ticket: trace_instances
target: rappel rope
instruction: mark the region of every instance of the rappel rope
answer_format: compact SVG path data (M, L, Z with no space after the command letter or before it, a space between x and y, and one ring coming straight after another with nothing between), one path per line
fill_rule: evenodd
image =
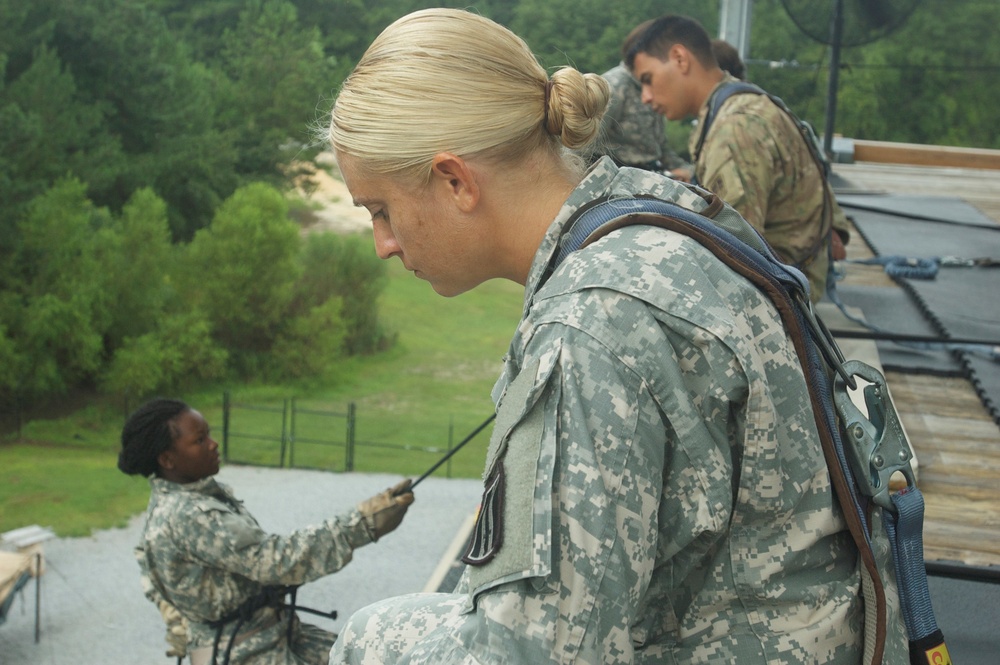
M916 350L931 351L943 350L969 353L981 356L1000 363L1000 344L988 341L922 338L891 332L849 313L836 288L836 282L844 278L844 272L836 270L831 259L825 293L846 318L874 333L873 339L890 342ZM930 280L936 277L941 267L964 267L1000 265L997 261L988 258L964 259L953 257L918 258L895 255L888 255L865 259L851 260L842 262L863 265L882 265L887 275L894 279L899 278Z

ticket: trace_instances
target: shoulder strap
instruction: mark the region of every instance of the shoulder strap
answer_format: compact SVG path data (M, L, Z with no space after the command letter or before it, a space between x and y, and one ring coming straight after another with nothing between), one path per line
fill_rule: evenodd
M916 486L909 463L913 454L887 393L884 378L877 370L856 360L846 361L828 330L814 312L808 297L807 281L800 271L781 262L757 234L745 241L721 227L714 220L673 203L651 198L605 200L583 211L571 224L556 260L556 265L572 253L623 227L640 224L661 227L693 238L762 291L773 302L790 336L803 369L824 454L835 491L850 532L859 552L865 602L866 640L866 663L883 663L891 614L886 590L898 585L904 622L909 636L912 662L929 664L934 650L946 649L931 606L922 553L922 497ZM897 573L873 550L872 511L880 508ZM862 414L852 403L847 390L857 388L856 375L871 383L864 391L869 415ZM898 470L905 474L909 486L895 495L889 496L889 477ZM846 444L844 432L849 432L851 445ZM907 521L907 527L898 527L901 520Z
M754 84L743 81L732 81L718 86L709 99L709 107L701 129L699 139L692 157L692 161L697 161L711 126L724 102L736 94L767 94L764 90Z

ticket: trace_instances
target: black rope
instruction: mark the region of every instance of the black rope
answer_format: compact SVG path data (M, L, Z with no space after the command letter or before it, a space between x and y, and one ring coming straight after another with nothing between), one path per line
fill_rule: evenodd
M422 481L426 478L438 468L453 455L470 441L495 419L496 415L495 413L490 416L458 444L453 448L429 469L412 483L405 491L410 492Z

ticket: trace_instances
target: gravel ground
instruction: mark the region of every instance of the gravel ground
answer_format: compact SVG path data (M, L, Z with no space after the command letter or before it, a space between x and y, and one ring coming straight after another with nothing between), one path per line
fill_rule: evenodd
M92 537L49 540L44 546L46 573L41 577L40 640L35 644L35 585L31 581L17 597L5 623L0 626L0 665L169 665L177 661L165 657L164 626L157 609L141 593L137 563L131 554L142 527L142 515L132 518L127 528L97 532ZM400 528L377 543L357 550L354 560L339 572L302 587L298 594L299 605L339 613L337 621L303 613L302 619L336 632L352 612L380 598L423 590L440 578L439 564L454 562L453 547L464 538L479 500L482 483L477 479L428 478L415 490L416 500ZM383 474L342 474L314 471L228 466L220 470L219 479L230 485L266 531L283 534L348 510L351 506L397 482L401 477Z

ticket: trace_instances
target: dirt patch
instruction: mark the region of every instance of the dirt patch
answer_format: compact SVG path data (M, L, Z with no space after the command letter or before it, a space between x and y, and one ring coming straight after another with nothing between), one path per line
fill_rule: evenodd
M367 210L353 205L351 196L341 177L335 158L331 152L324 152L317 156L314 164L297 164L296 168L303 174L296 179L296 189L298 194L307 201L317 204L318 208L312 212L311 223L306 227L305 232L330 231L341 233L358 232L371 232L371 218Z

